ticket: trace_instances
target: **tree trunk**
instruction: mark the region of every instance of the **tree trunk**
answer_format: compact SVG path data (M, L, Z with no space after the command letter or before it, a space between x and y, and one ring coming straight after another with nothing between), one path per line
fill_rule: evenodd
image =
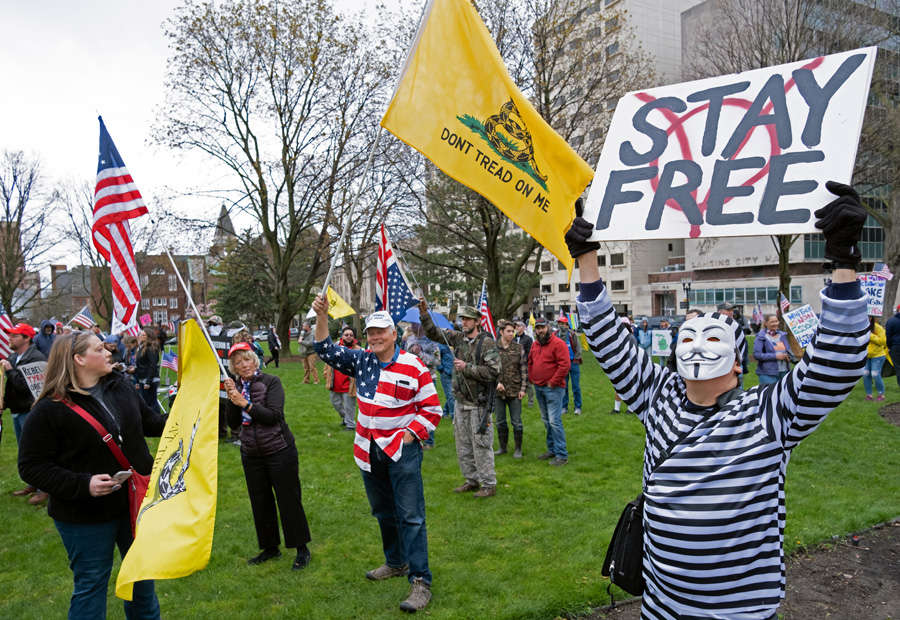
M893 220L883 221L884 241L884 261L895 277L886 283L882 321L883 324L894 314L897 303L896 297L900 280L900 226ZM888 209L888 213L900 213L900 188L895 185L889 199L890 203Z

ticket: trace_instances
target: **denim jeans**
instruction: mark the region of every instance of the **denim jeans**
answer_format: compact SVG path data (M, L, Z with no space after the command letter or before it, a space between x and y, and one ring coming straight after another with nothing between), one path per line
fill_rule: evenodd
M445 402L443 406L443 416L452 421L454 417L455 409L455 401L452 389L452 373L447 373L441 372L440 375L441 385L445 395Z
M23 413L12 413L13 424L17 445L19 442L20 438L28 413L27 411Z
M563 399L561 407L561 411L568 412L568 394L570 382L571 381L574 408L581 409L582 405L582 395L580 385L580 365L573 361L571 365L570 370L566 378L566 387L563 395Z
M872 395L873 382L879 394L884 394L885 390L884 382L881 374L883 366L886 360L886 356L878 356L880 357L867 358L863 378L864 388L867 395Z
M69 620L93 620L106 618L107 590L113 563L113 548L117 546L123 559L132 542L130 519L126 517L115 521L85 524L54 521L66 549L74 580L74 587L68 614ZM124 602L125 617L129 620L160 619L160 609L152 580L134 582L133 600Z
M759 379L758 382L759 385L765 385L777 383L779 380L787 374L787 371L779 371L778 374L758 374Z
M540 410L541 418L545 426L547 434L547 450L559 458L568 458L565 433L562 422L562 400L565 388L561 387L539 386L535 385L536 399Z
M420 576L426 584L431 584L432 576L428 566L427 539L423 480L421 475L422 449L417 441L403 445L400 459L395 462L378 447L375 441L371 441L370 460L371 472L361 471L371 509L379 524L386 564L393 567L409 564L409 580Z
M507 423L507 409L509 413L509 422L515 431L522 432L523 428L522 417L522 402L516 394L510 398L505 398L498 393L495 397L494 411L496 424L499 433L508 434L509 430Z

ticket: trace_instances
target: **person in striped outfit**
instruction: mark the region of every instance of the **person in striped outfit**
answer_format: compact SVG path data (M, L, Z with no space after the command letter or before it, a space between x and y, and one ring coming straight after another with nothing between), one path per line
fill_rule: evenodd
M399 605L405 612L423 610L430 600L432 576L428 564L424 490L421 471L422 445L441 420L442 409L429 370L419 358L396 345L397 332L390 314L383 310L367 316L365 328L369 349L352 349L334 344L328 334L327 303L320 294L313 303L317 318L313 345L316 353L326 364L356 380L358 412L353 450L354 458L361 471L371 509L379 524L386 564L365 573L368 579L377 581L407 575L411 585L409 596Z
M783 539L786 512L784 486L788 461L794 448L841 403L862 375L869 335L865 296L854 272L860 258L858 243L866 214L854 189L830 181L826 187L839 197L815 213L826 241L825 257L834 265L832 283L821 292L822 314L818 332L793 370L775 384L740 390L741 357L731 319L715 313L684 322L675 349L677 372L655 364L620 324L596 265L596 243L587 241L594 227L579 216L567 236L571 254L578 259L582 280L578 309L591 349L618 392L646 427L643 473L644 517L642 619L682 618L773 619L786 590Z

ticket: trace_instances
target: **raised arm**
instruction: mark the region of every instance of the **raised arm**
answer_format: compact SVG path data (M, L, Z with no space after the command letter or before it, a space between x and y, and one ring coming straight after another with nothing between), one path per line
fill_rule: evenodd
M316 354L328 365L353 378L356 374L357 364L362 355L363 351L350 349L333 343L329 337L328 330L327 302L323 299L321 295L317 295L312 305L317 317L313 346Z
M457 340L460 335L452 330L438 328L434 323L431 317L424 297L420 297L418 306L421 324L426 337L435 342L447 344L454 347L458 344Z

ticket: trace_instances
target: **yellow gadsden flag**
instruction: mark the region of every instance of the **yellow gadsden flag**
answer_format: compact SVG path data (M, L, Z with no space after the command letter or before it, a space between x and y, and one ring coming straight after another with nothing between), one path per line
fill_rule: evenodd
M574 218L574 203L594 175L587 163L548 125L513 82L487 29L470 0L430 0L396 91L381 124L387 130L422 153L448 175L485 197L566 265L570 274L573 263L563 239Z
M328 315L335 319L356 314L356 311L345 301L329 286L327 290L327 298L329 306Z
M150 579L167 579L185 576L205 567L208 562L212 544L217 498L218 410L219 370L215 355L196 321L181 322L179 338L179 368L180 388L159 444L147 492L138 517L135 539L122 563L116 582L116 596L131 601L134 581Z

